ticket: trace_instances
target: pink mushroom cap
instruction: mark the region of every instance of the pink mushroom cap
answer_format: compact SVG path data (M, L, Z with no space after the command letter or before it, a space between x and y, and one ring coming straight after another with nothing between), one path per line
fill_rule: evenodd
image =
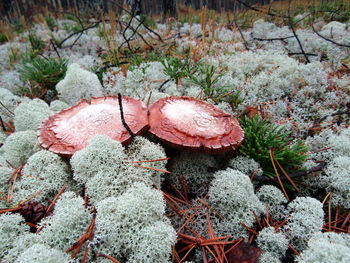
M126 145L131 142L131 136L122 123L118 99L118 96L108 96L104 97L93 97L89 103L87 100L82 100L74 106L70 107L51 116L43 122L38 131L38 139L42 147L58 154L69 157L86 146L89 140L96 135L100 134L109 136L109 137ZM132 98L126 96L122 96L123 115L127 124L135 135L139 134L148 129L148 112L147 108L142 101Z
M157 100L149 109L149 118L150 132L165 142L174 147L200 151L212 154L218 154L235 149L240 146L244 138L244 132L240 126L238 120L212 105L208 103L188 97L178 97L172 96Z

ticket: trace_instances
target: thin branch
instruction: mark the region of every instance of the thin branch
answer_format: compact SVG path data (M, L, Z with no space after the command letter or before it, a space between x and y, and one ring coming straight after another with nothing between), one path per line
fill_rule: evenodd
M78 34L81 34L86 31L93 28L97 27L101 22L102 21L97 21L97 22L91 25L81 29L81 30L74 32L69 35L60 42L57 45L58 48L63 48L62 46L64 42L65 42L71 38L72 37ZM70 47L72 46L68 46L66 47ZM77 37L80 38L80 36Z
M114 1L113 3L119 7L119 8L127 13L132 16L139 22L142 23L143 26L150 32L157 36L158 39L162 42L164 42L160 35L150 28L139 19L131 14L133 13L131 12L123 7L123 6L118 3Z
M289 52L288 54L289 56L300 55L305 55L303 53L299 52ZM317 57L318 55L319 54L309 53L304 53L308 56L312 56Z
M313 24L312 23L312 28L315 34L326 41L330 42L331 43L341 47L345 47L350 48L350 45L348 44L343 44L335 41L331 39L327 38L321 34L315 29Z
M61 57L57 49L57 48L52 39L50 39L50 42L53 47L55 52L60 59Z
M238 30L243 41L243 43L247 51L251 50L250 49L248 43L245 38L242 31L236 21L235 19L234 22L234 23Z
M287 39L293 38L296 36L292 35L294 36L283 37L275 38L258 38L253 36L251 37L255 40L262 41L283 41Z
M125 128L129 133L132 139L136 136L135 135L130 128L126 122L124 116L122 101L122 97L120 93L118 93L118 99L120 111L121 119L122 123Z
M171 79L168 79L164 81L160 86L158 90L161 92L163 87L164 87L164 85L168 83Z
M135 35L136 31L131 29L133 32L133 34L128 38L126 37L126 33L129 28L131 28L131 24L133 19L134 19L135 16L133 12L131 15L131 17L126 26L125 29L124 29L122 34L125 41L126 42L124 42L120 45L118 49L119 49L124 45L122 44L127 43L128 47L128 49L132 52L133 52L131 48L130 43L131 38ZM122 24L122 22L119 23ZM141 24L142 23L138 24L141 25Z
M293 23L293 18L291 16L290 11L292 0L289 0L288 7L288 17L289 25L293 33L293 34L297 41L302 54L304 56L307 63L310 63L310 61L306 53L305 52L300 40L297 34L296 33Z
M4 112L5 114L12 118L13 116L14 118L14 113L10 110L0 101L0 105L9 113Z

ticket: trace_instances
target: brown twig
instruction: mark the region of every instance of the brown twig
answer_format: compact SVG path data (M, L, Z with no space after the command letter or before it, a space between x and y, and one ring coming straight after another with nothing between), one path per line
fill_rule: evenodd
M321 34L315 29L313 24L312 23L312 28L315 34L326 41L330 42L331 43L341 47L345 47L350 48L350 45L346 44L343 44L335 41L329 38L327 38Z
M289 26L291 29L293 34L297 41L301 52L305 58L306 62L309 63L310 63L310 61L308 57L305 52L305 51L297 34L296 33L293 23L293 19L290 12L292 0L289 0L288 7L288 16Z
M12 118L14 117L14 113L10 110L0 101L0 105L9 113L4 112L5 114Z
M247 51L251 50L250 49L248 43L245 38L243 33L240 27L236 21L235 19L234 22L234 23L239 32L241 37L243 41L243 43Z
M120 93L118 93L118 98L120 113L122 123L125 128L129 133L132 139L136 136L135 135L130 128L126 122L124 116L122 101L122 97Z

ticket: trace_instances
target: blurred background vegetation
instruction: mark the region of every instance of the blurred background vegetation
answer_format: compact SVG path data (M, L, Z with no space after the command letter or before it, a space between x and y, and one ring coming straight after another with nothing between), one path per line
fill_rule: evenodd
M221 12L234 12L240 10L249 8L249 6L264 6L268 9L287 9L289 1L263 0L2 0L0 3L0 13L2 20L9 22L17 21L23 16L28 18L38 13L44 13L49 11L54 12L69 12L83 14L93 14L98 15L102 12L107 12L111 10L117 13L121 13L123 7L131 9L139 14L171 16L174 17L181 16L189 8L196 10L204 8ZM350 5L348 0L293 0L293 6L301 11L307 11L303 10L308 6L323 6L323 8L336 10L339 6L345 7Z

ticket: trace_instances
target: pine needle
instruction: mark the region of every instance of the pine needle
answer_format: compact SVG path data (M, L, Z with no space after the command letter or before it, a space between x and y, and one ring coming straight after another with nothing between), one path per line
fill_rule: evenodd
M143 166L139 165L134 165L134 167L138 167L147 169L152 170L158 171L164 173L168 173L168 174L172 173L166 170L156 168Z
M138 161L127 161L127 163L138 163L151 162L155 162L167 160L172 159L170 158L163 158L161 159L150 160Z
M280 185L281 185L281 187L285 196L288 201L290 200L286 191L284 187L278 172L275 165L272 151L273 150L269 149L270 157L274 170Z
M280 164L276 158L275 160L277 164L281 170L282 172L288 180L297 191L300 192L300 191L294 182L286 172Z
M97 253L97 257L103 257L110 260L111 261L115 263L122 263L120 261L113 257L108 255L99 253L98 255Z

